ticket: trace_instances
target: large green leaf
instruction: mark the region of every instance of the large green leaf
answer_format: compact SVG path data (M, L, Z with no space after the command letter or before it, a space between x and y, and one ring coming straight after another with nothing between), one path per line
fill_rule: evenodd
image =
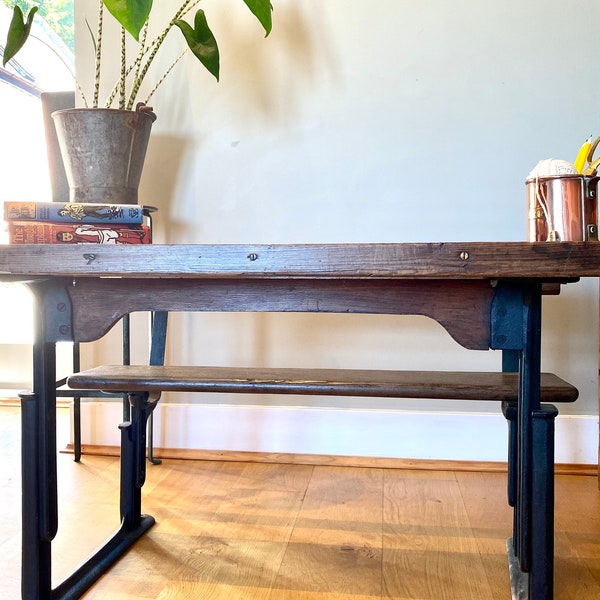
M257 18L265 30L266 36L268 36L272 28L272 6L270 0L244 0L245 3L251 11Z
M179 20L175 21L175 25L182 31L188 46L192 52L198 59L215 78L219 81L219 69L220 65L219 56L219 52L216 40L209 27L203 10L199 9L195 14L194 25L193 29L190 24L183 20Z
M152 0L104 0L104 4L109 11L122 26L137 40L139 40L139 34L150 13L152 6Z
M9 28L3 56L3 66L5 66L17 53L22 47L26 41L29 35L33 21L34 16L38 9L35 5L28 14L26 22L21 8L18 5L13 8L13 16Z

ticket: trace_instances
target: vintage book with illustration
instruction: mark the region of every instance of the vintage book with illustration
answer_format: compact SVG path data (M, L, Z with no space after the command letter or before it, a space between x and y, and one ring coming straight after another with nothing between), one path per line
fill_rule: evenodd
M117 204L85 204L81 203L6 201L4 205L4 221L31 221L81 223L115 223L142 224L144 215L143 207L139 205Z
M103 225L67 223L49 223L34 221L8 221L8 228L9 244L64 244L85 243L108 244L151 244L151 230L149 226L138 224L129 224L107 223Z

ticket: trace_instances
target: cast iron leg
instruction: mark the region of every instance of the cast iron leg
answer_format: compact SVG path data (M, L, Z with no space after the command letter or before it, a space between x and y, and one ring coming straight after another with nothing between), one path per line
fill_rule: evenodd
M514 508L516 504L518 469L518 444L517 403L502 402L502 408L503 414L507 420L508 424L508 474L507 491L508 505ZM519 372L519 360L520 352L513 350L503 350L502 355L502 372ZM518 529L516 521L516 511L513 510L513 543L518 537Z
M503 405L503 411L509 423L509 475L508 490L509 504L514 504L513 538L508 543L512 587L515 598L534 600L553 600L553 574L554 486L553 473L554 451L554 407L541 407L540 400L541 332L541 286L535 284L525 287L499 282L492 310L492 338L491 347L503 350L503 370L514 370L518 356L519 394L516 410L510 405Z
M168 312L164 311L156 311L151 314L151 348L149 360L149 365L163 365L165 359ZM153 434L154 436L153 425L153 413L151 413L148 420L148 458L149 462L155 465L159 465L162 461L154 457ZM160 397L158 395L156 402Z
M38 399L36 395L32 394L20 394L21 404L22 448L22 560L21 579L22 599L27 600L50 599L51 579L51 547L50 542L41 539L39 533L39 522L40 516L38 475L39 471L39 451L37 430L38 426Z
M22 600L76 600L140 537L154 524L154 518L140 514L141 492L145 471L145 428L147 417L156 402L136 402L131 442L124 444L126 453L131 457L122 482L129 478L128 497L122 504L125 508L122 524L118 531L56 588L52 590L51 545L58 528L56 433L56 341L72 341L70 302L67 289L70 282L55 281L50 285L31 286L36 296L37 315L33 353L33 393L22 395Z
M533 442L533 459L535 464L532 480L532 494L535 502L532 507L531 540L532 550L529 580L530 599L535 600L551 600L553 596L554 556L554 425L558 410L552 405L542 405L540 410L534 411L532 432Z
M517 513L519 537L514 543L522 572L530 572L531 568L532 542L531 543L533 513L537 500L533 498L532 481L534 472L537 467L533 454L532 421L534 411L540 410L540 366L541 308L541 290L537 289L530 292L525 300L524 325L524 344L520 364L520 377L518 411L518 490Z
M33 394L22 394L22 473L23 478L22 509L22 594L23 600L46 600L51 598L51 542L56 535L58 524L57 490L56 439L56 392L55 343L46 342L43 322L39 318L36 324L35 341L33 351Z
M124 528L131 531L140 526L141 514L141 490L145 481L146 471L146 465L145 458L147 434L147 422L149 417L156 405L156 401L151 401L147 392L136 392L128 394L131 407L131 421L121 424L121 516Z
M542 405L539 411L533 411L532 432L534 469L532 475L532 493L536 501L532 508L532 524L531 535L532 551L530 559L531 568L529 572L524 572L519 566L519 557L514 554L518 544L514 538L507 542L513 599L518 600L551 600L553 596L554 558L554 425L558 410L552 405Z
M122 365L130 365L130 340L131 334L130 329L130 315L125 315L122 319ZM127 394L123 394L123 421L126 422L130 420L130 406Z
M553 600L554 528L554 419L558 411L552 406L540 406L541 331L541 289L535 286L526 297L524 308L525 339L520 364L520 382L518 412L518 487L517 510L518 538L514 544L521 571L528 574L529 600Z
M518 474L517 469L518 444L517 427L517 408L516 404L505 402L502 405L503 414L507 420L508 426L508 472L507 493L508 503L510 507L515 507L516 503L517 478ZM513 540L516 539L517 531L516 522L513 525Z
M52 592L52 600L74 600L79 597L142 535L156 522L153 517L141 514L141 490L145 480L145 462L146 424L148 416L157 404L150 401L146 393L129 394L132 421L121 424L121 500L120 504L121 528L101 548Z
M81 458L81 398L78 396L73 396L73 432L74 438L73 442L74 454L74 462L80 462ZM73 372L77 372L80 371L80 348L79 343L73 342Z

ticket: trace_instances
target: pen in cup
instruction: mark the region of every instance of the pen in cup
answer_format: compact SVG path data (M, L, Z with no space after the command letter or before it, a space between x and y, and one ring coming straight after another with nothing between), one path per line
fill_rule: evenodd
M580 175L583 171L585 164L591 145L592 140L592 136L590 135L580 148L574 163L574 167Z

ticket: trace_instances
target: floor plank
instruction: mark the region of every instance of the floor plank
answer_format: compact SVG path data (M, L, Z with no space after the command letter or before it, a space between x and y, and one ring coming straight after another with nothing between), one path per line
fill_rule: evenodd
M460 598L465 600L495 597L490 588L479 552L477 541L472 530L455 474L393 471L385 471L384 506L384 552L383 579L385 590L384 598Z
M555 581L556 595L569 600L592 600L600 597L599 585L600 581L600 546L598 542L600 538L600 494L597 488L597 480L593 477L564 476L560 478L560 485L556 500L555 517L557 534L555 541Z
M512 524L512 510L507 503L507 486L506 477L491 477L486 473L458 472L456 475L464 505L490 588L495 591L494 598L498 600L510 600L511 596L506 554L506 539L511 536Z
M189 599L242 600L371 600L375 598L398 600L458 600L480 599L510 600L505 541L511 535L512 513L506 502L506 474L494 473L416 470L217 461L166 460L159 466L149 466L143 497L144 511L154 515L158 523L84 596L85 600L185 600ZM118 525L118 460L113 457L87 456L77 465L68 454L58 454L60 531L54 543L55 582L62 578ZM555 600L588 600L600 598L600 497L595 476L557 476ZM0 491L3 507L0 516L0 598L10 600L20 598L20 450L18 409L0 407L0 435L5 458L0 463ZM60 408L60 441L68 432L68 412Z
M271 598L285 600L292 598L296 600L318 597L335 598L349 594L381 596L382 524L382 471L377 469L326 467L315 467L314 471L279 572Z

